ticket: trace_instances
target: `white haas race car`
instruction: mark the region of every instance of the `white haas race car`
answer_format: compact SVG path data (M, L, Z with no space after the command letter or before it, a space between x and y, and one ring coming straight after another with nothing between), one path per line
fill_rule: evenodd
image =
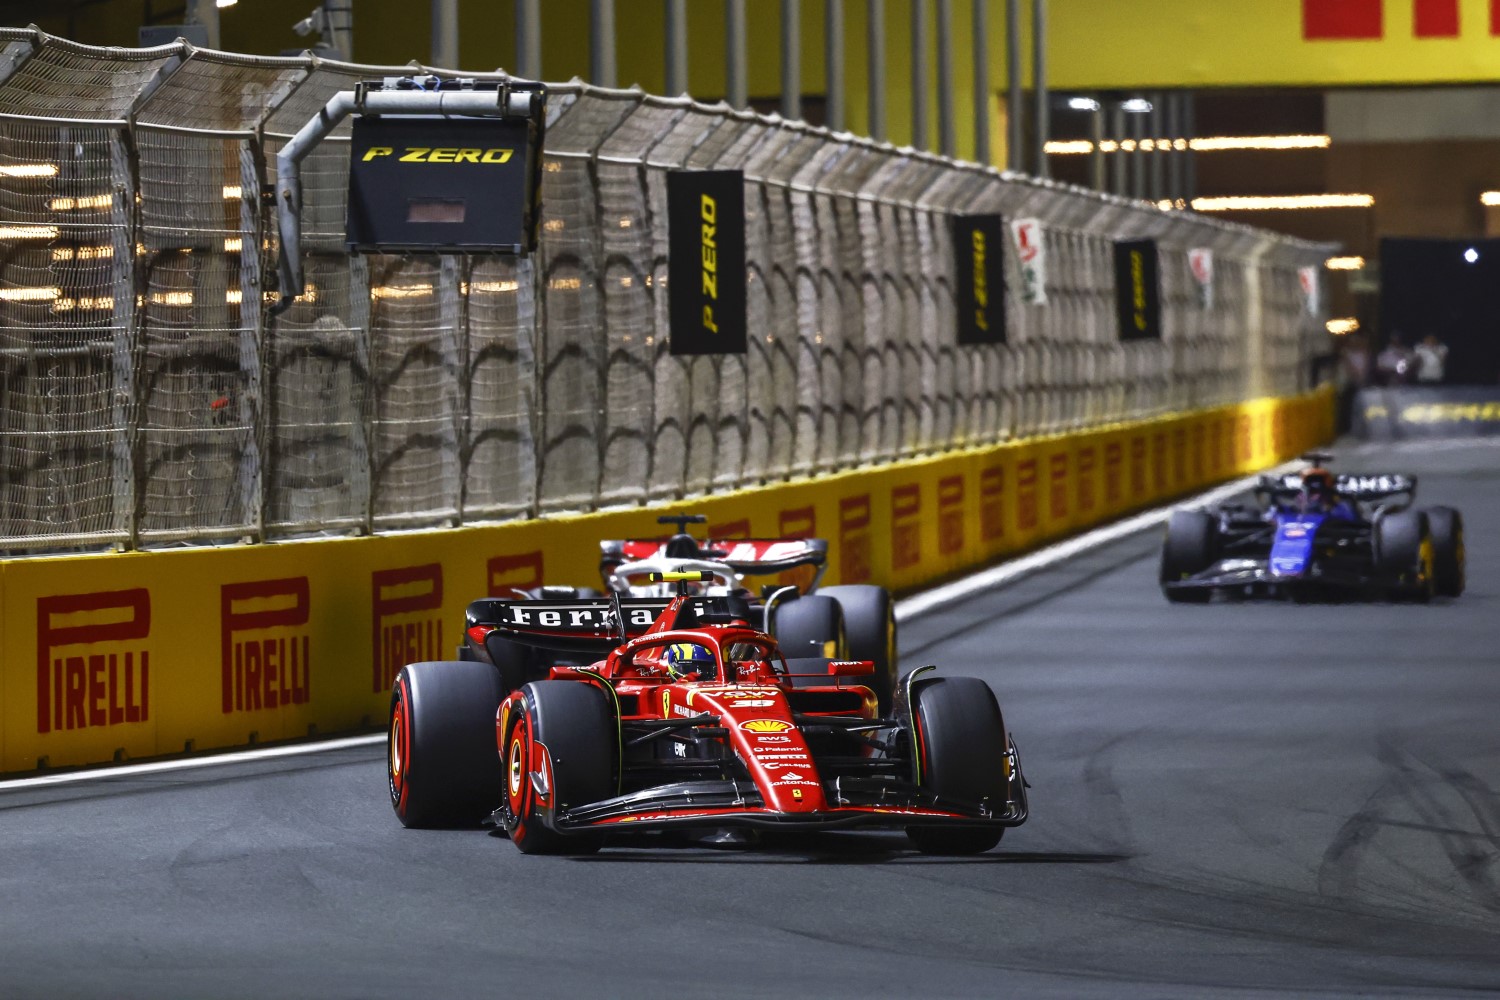
M671 515L658 518L658 523L674 525L677 530L670 538L602 540L600 570L605 590L626 597L670 599L673 585L651 581L651 574L694 572L708 574L708 579L693 585L693 592L702 596L738 595L747 601L756 627L774 636L787 659L813 658L872 661L876 670L867 683L877 696L881 713L890 712L896 684L897 637L893 600L886 588L870 585L818 586L827 568L828 542L822 539L697 539L686 532L687 525L706 523L704 515ZM544 664L523 646L500 639L472 652L499 665L511 688L545 675L551 663ZM597 596L590 588L544 586L526 596L553 599ZM786 581L793 576L803 578L803 585Z

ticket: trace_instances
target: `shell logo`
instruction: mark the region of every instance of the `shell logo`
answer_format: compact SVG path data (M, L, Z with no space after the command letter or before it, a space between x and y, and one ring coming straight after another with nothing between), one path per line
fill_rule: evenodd
M758 733L780 733L788 731L794 728L791 723L774 719L755 719L746 721L739 725L742 730Z

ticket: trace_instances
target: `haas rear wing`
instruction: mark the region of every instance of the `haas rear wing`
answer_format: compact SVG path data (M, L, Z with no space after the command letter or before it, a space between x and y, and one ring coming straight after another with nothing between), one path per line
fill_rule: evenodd
M697 543L698 553L691 555L676 551L668 552L668 539L628 539L601 542L601 571L608 574L622 564L660 558L688 558L723 562L742 575L772 574L805 566L821 568L827 564L828 542L822 539L715 539L709 538Z

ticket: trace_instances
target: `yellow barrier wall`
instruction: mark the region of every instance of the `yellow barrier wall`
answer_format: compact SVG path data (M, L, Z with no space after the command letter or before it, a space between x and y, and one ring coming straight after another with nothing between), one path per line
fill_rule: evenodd
M657 509L634 509L449 530L358 538L17 560L0 563L0 771L12 772L176 753L383 725L391 681L405 662L452 657L468 602L503 587L550 583L598 584L599 539L658 536ZM1233 407L961 452L924 460L686 501L671 507L706 513L712 535L825 536L832 561L825 583L875 582L906 591L1157 501L1272 464L1333 436L1331 394L1320 392L1288 400L1259 400Z

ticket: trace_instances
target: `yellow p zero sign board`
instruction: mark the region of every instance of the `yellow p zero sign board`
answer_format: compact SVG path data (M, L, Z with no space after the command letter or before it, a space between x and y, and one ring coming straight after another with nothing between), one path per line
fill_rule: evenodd
M1446 83L1500 79L1500 0L1238 0L1232 3L1210 3L1203 0L1053 0L1049 7L1049 83L1059 89L1275 85L1308 86Z

